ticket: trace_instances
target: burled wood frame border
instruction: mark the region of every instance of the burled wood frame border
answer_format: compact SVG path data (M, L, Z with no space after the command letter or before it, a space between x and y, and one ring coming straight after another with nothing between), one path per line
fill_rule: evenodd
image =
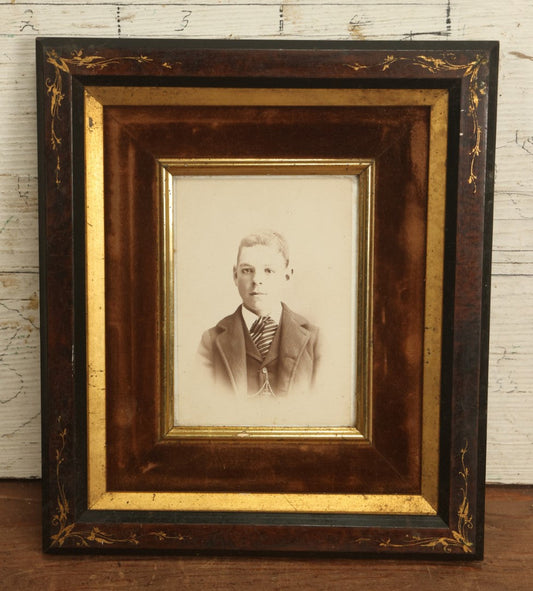
M43 540L45 549L99 548L198 551L283 552L330 552L338 554L401 554L471 558L482 557L487 357L495 104L496 98L497 43L337 43L201 42L38 39L39 149L41 259L44 519ZM86 384L88 380L84 334L75 328L85 324L84 241L75 235L83 226L83 210L72 205L83 193L84 163L73 159L73 147L83 140L83 122L79 108L85 87L100 84L155 84L190 85L191 80L201 84L286 85L289 79L304 86L336 87L435 88L446 88L450 98L444 279L440 439L439 508L436 515L400 516L379 512L369 515L334 513L323 520L315 514L239 513L232 519L225 514L168 513L108 512L87 509L87 475L85 471Z

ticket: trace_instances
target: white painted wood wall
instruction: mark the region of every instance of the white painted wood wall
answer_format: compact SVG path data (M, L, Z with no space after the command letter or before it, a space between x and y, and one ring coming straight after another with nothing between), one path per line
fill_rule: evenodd
M125 2L74 0L0 0L0 477L40 477L40 431L36 123L34 37L47 36L335 39L501 40L501 51L494 240L490 366L488 455L487 478L489 482L533 483L533 22L532 0L379 0L375 2L343 1L203 0L187 3L132 0Z

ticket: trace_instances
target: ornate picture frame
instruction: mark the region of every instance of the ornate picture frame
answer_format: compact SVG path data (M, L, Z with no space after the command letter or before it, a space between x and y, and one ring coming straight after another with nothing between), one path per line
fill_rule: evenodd
M490 264L498 46L496 42L398 43L76 39L37 39L43 432L43 548L47 551L157 551L268 554L326 553L345 556L407 556L482 559ZM211 289L217 297L226 289L236 298L239 235L231 223L239 209L252 221L250 194L264 183L265 209L276 209L270 178L281 178L283 208L268 222L287 226L317 265L294 277L297 304L320 282L306 318L297 317L306 340L292 364L294 368L316 337L315 314L327 344L320 369L328 376L316 390L317 413L305 416L311 393L267 419L218 419L225 407L209 385L183 386L190 371L180 346L216 337L218 309L197 295L210 279L182 269L176 260L194 256L203 244L201 269L227 267ZM343 200L342 191L321 191L306 207L307 184L339 177L357 187L352 208L346 281L324 254L335 233L333 199ZM225 178L243 177L241 197L233 187L220 230L214 221L201 239L202 214L216 210L205 194L221 195ZM196 215L182 219L183 192L176 178L208 179L188 198ZM334 400L348 400L353 412L348 419L319 419ZM175 402L186 391L195 419L180 425ZM284 360L280 343L280 365L259 388L276 394ZM285 305L279 319L280 342L293 319ZM213 350L233 380L235 373L216 340ZM191 336L184 340L184 319L200 314ZM188 223L196 223L187 243L174 241ZM215 420L202 418L207 399L215 401ZM349 327L338 351L332 344L341 327ZM228 238L229 259L212 257ZM301 187L304 209L290 204ZM241 334L249 338L243 315Z

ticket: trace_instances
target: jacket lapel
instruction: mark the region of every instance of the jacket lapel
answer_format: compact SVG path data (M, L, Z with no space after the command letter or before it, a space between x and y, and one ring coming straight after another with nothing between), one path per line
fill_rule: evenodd
M280 346L279 344L280 370L278 380L278 388L280 392L287 392L291 387L297 366L303 351L307 344L310 338L310 332L287 307L283 304L283 310L281 323Z
M246 392L247 388L246 353L246 348L240 306L234 314L222 320L217 326L221 331L216 340L216 345L224 363L233 387L237 393Z
M244 324L239 306L235 313L220 321L217 327L221 332L216 339L216 344L233 387L237 393L247 393L247 373L246 356L247 352L261 362L262 359L250 338L246 339ZM310 332L291 310L282 304L283 309L280 327L275 336L275 341L279 338L279 347L275 346L271 347L272 356L268 353L263 363L264 366L279 356L280 369L278 379L278 388L280 392L287 392L291 387L299 360L310 338Z

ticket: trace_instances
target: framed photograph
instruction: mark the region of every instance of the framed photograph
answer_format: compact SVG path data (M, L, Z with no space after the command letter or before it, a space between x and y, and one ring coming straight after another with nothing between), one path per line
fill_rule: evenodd
M41 273L43 438L43 546L46 551L138 551L365 556L404 556L482 559L490 263L498 43L494 42L417 43L128 40L43 38L37 40Z
M326 427L334 425L353 429L355 417L355 361L357 237L357 203L359 178L370 163L277 161L271 163L265 175L267 161L220 163L221 174L206 176L192 175L188 163L182 165L189 176L175 176L168 204L173 214L173 236L165 252L174 276L169 282L167 310L175 312L163 325L173 327L167 352L174 351L174 363L169 368L166 394L173 394L174 425L181 436L185 426L231 426L250 436L258 431L251 427ZM242 327L242 305L246 316L248 310L268 310L281 330L274 327L268 355L257 354ZM257 362L252 368L241 362L248 354ZM211 430L211 434L227 435L227 428ZM246 245L239 250L239 241L246 236ZM198 269L204 269L205 279L198 278ZM178 163L168 168L181 172ZM267 260L254 260L263 252ZM251 313L250 328L257 316ZM282 246L284 257L277 252Z

